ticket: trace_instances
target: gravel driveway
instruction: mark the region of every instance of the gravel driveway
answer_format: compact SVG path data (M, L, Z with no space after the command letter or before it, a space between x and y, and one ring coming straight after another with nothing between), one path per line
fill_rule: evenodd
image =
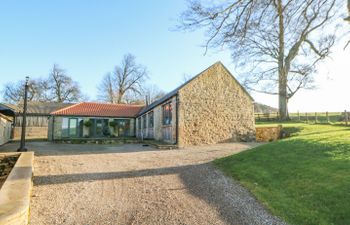
M35 151L35 172L30 221L32 225L51 224L202 224L283 224L278 219L272 216L243 188L236 182L223 176L221 172L215 170L210 162L214 159L244 150L255 144L225 144L197 147L179 150L160 150L140 145L79 145L40 143L28 143L28 148ZM0 149L15 149L16 145L11 144L1 147Z

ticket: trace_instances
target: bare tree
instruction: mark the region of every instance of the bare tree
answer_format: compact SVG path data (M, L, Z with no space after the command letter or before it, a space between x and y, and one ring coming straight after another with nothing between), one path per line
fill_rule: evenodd
M15 104L18 103L24 99L24 87L25 83L24 79L16 82L10 82L4 85L4 87L2 91L4 101L6 102ZM46 81L41 79L31 79L29 82L28 87L29 85L28 92L28 101L48 101L46 93L48 89Z
M112 74L108 75L104 77L101 84L99 88L99 96L102 96L102 100L113 103L131 103L139 98L142 93L145 80L148 78L147 71L145 67L141 65L136 63L134 56L130 54L126 54L123 59L120 66L116 66Z
M315 73L317 64L331 53L331 48L335 42L335 31L330 26L339 11L337 0L242 0L214 1L210 6L198 0L189 1L189 8L182 13L179 29L187 30L206 29L207 39L205 46L206 50L210 47L229 47L232 52L232 56L238 68L245 71L243 84L250 90L279 95L279 111L282 120L288 118L287 102L299 89L312 87L313 77ZM249 71L244 70L249 67Z
M111 74L109 73L103 77L101 84L97 87L98 89L98 96L99 100L110 103L116 103L117 101L117 94L115 89L115 85Z
M51 91L50 95L52 100L58 102L70 102L79 101L82 97L81 93L80 88L77 82L73 81L71 77L70 77L66 74L65 70L61 69L58 64L54 64L52 70L49 75L48 82Z
M163 90L159 89L157 85L152 84L145 87L142 94L142 98L146 104L150 104L155 101L161 98L166 94Z

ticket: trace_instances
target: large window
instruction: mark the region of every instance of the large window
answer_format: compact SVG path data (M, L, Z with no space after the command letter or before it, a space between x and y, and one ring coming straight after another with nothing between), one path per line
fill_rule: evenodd
M78 123L78 119L76 118L70 118L69 121L69 136L72 137L77 137L77 131Z
M62 121L62 137L69 137L68 129L69 123L69 122L68 118L63 118Z
M130 120L126 119L116 119L114 120L116 123L115 132L116 132L118 136L129 136L130 132Z
M141 117L140 117L136 120L138 120L138 129L141 129Z
M148 115L149 124L149 128L153 128L154 124L154 114L152 110Z
M92 118L89 120L93 123L92 124L90 127L90 136L93 137L106 137L110 135L110 130L108 124L108 119L102 119Z
M78 118L63 118L62 121L62 137L66 138L69 137L77 137L78 135Z
M143 124L143 129L146 129L147 127L147 122L146 115L144 115L142 116Z
M166 103L168 104L163 105L163 125L170 125L172 121L172 108L171 103Z

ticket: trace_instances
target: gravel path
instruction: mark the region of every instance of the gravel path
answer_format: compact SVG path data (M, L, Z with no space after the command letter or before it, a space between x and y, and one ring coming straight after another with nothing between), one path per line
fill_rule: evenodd
M243 188L236 182L227 178L220 172L214 169L210 161L218 157L224 156L250 148L253 144L223 144L211 146L194 147L182 150L157 150L139 145L124 145L120 146L106 145L72 145L41 143L29 143L28 148L36 150L34 186L30 220L32 225L51 224L200 224L250 224L283 224L280 220L272 216Z

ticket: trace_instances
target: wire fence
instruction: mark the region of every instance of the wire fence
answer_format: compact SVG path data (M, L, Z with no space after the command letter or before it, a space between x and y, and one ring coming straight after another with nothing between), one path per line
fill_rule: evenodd
M331 123L336 124L340 124L349 125L350 113L346 110L343 111L345 112L304 112L290 113L289 116L290 121L301 122L310 123L329 124ZM275 113L255 113L255 120L258 122L277 121L281 120L278 112L273 112Z

